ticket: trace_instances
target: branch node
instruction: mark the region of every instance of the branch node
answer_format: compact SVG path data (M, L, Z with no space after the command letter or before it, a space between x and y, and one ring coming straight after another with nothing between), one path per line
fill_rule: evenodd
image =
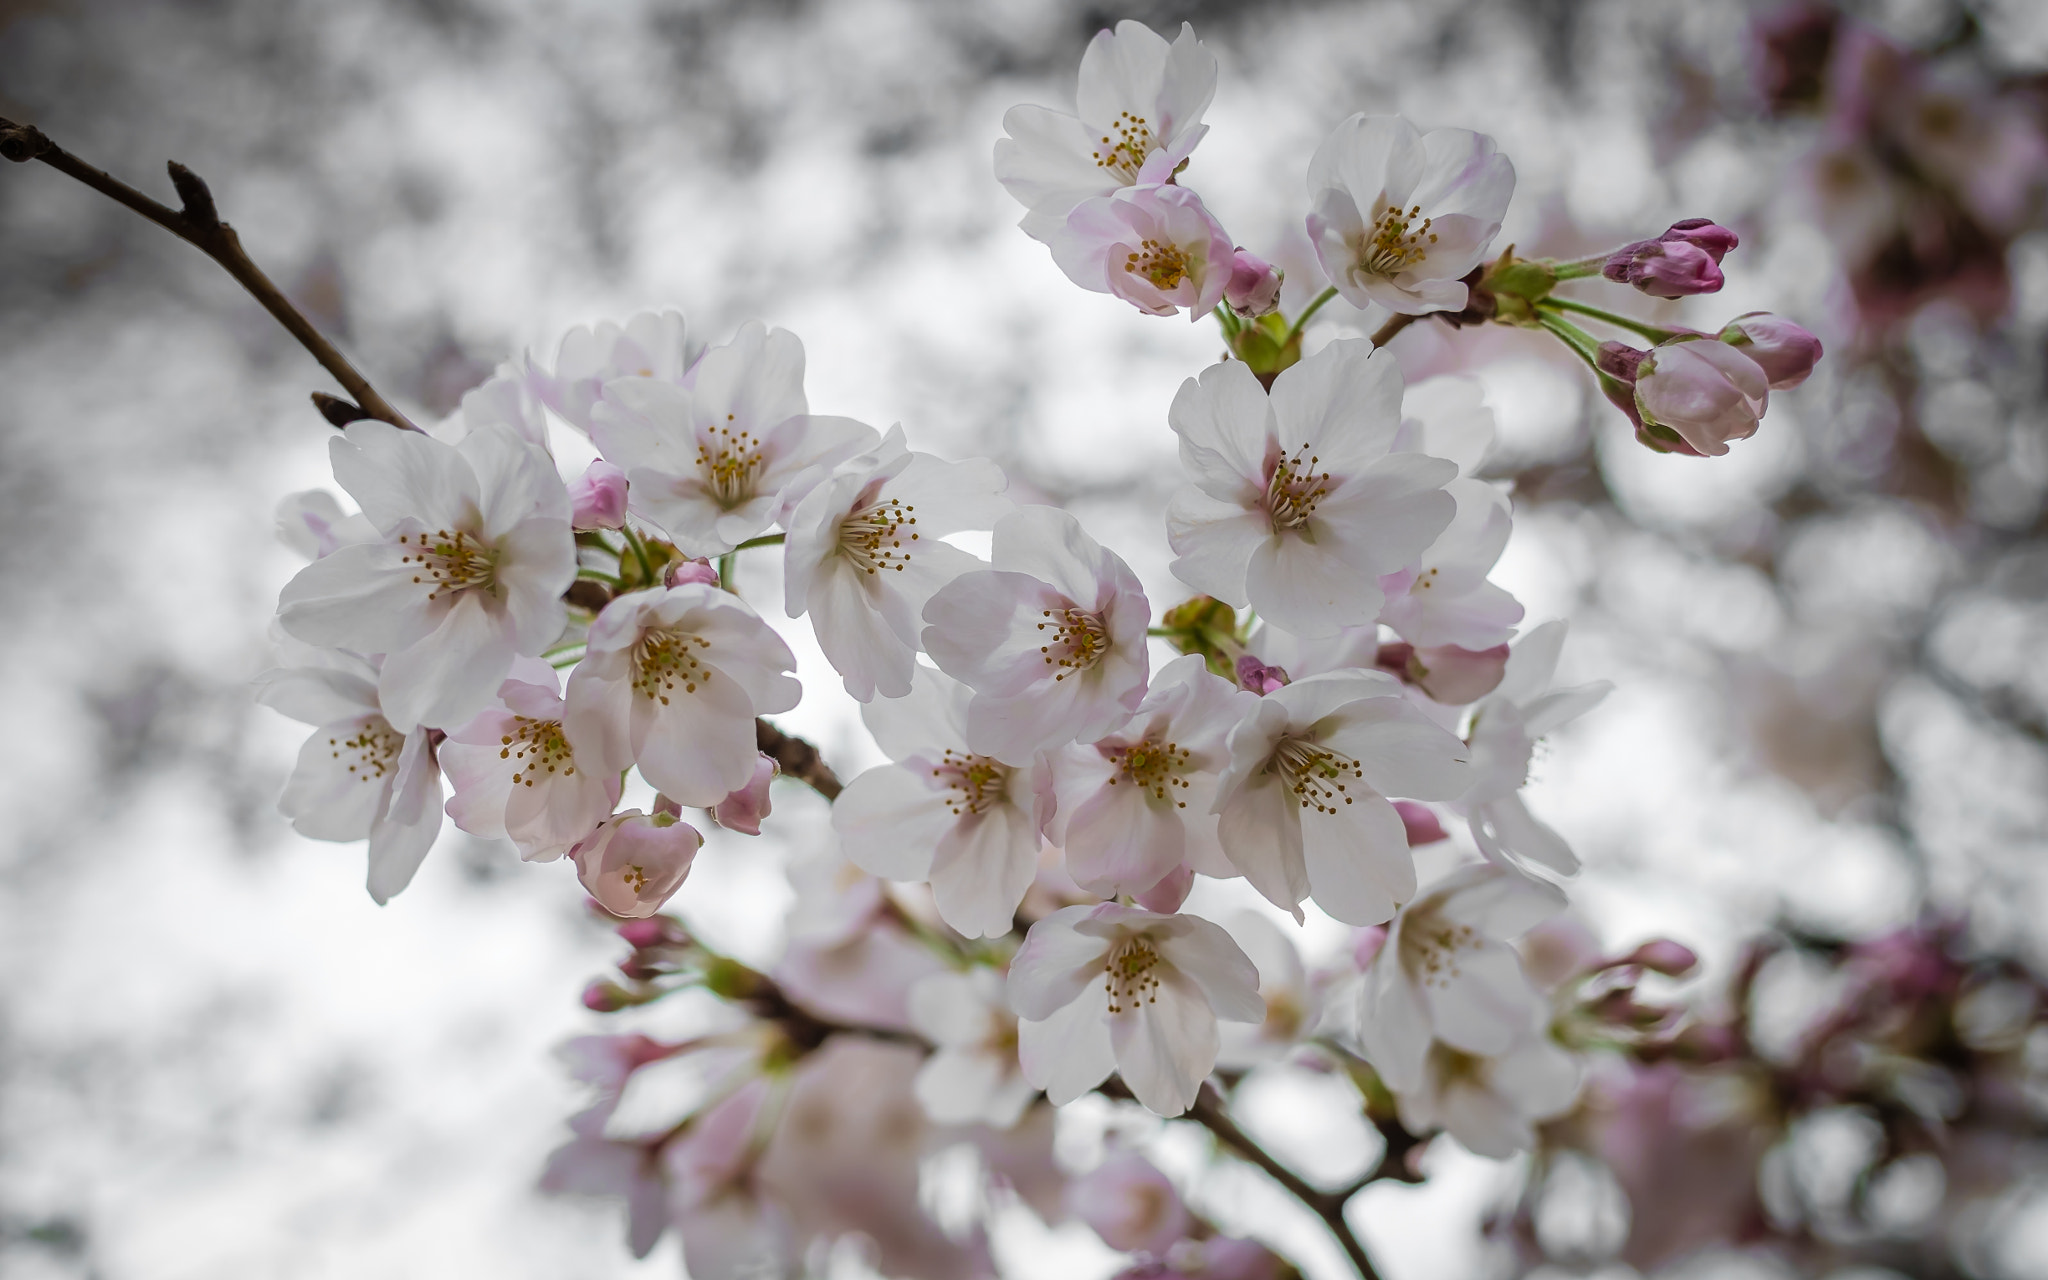
M316 391L311 393L311 399L316 409L326 421L337 428L343 428L355 421L372 419L373 416L351 401L322 392Z
M51 145L47 137L33 126L20 124L0 118L0 157L15 163L24 163L37 158L49 150Z
M196 227L219 228L220 222L213 197L205 181L181 163L168 161L167 170L182 203L182 214Z

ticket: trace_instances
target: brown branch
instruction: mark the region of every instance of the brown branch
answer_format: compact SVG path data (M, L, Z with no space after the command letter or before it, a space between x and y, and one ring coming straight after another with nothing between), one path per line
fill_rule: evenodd
M328 370L355 401L352 405L315 392L315 405L327 420L338 425L360 418L374 418L411 431L419 429L373 388L366 378L332 345L249 258L232 226L220 220L211 192L200 177L175 161L166 167L183 206L174 210L58 147L36 128L0 118L0 157L21 164L35 159L100 192L190 243L222 266Z
M775 760L783 775L796 778L806 783L829 801L836 799L842 790L842 784L815 746L805 740L785 733L765 719L756 719L757 750Z
M1392 317L1372 335L1370 341L1375 348L1384 347L1397 335L1407 327L1423 317L1417 315L1397 314Z

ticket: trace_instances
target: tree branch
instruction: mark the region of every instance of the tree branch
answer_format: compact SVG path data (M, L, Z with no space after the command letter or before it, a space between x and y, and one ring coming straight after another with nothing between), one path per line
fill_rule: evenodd
M1372 335L1370 340L1374 348L1384 347L1404 329L1422 317L1408 314L1397 314L1391 318Z
M765 719L756 719L757 750L774 759L783 774L803 781L828 800L835 800L843 788L842 784L815 746L805 740L785 733Z
M0 118L0 157L18 163L39 160L161 226L199 249L225 269L326 368L355 401L352 405L321 393L314 393L315 405L326 419L338 426L359 418L374 418L411 431L419 429L373 388L366 378L332 345L249 258L232 226L220 220L211 192L199 176L175 161L166 166L183 207L174 210L61 149L37 128Z

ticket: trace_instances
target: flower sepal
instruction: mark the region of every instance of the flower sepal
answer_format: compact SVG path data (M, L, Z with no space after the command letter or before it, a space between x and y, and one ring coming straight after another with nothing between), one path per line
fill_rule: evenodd
M1156 632L1182 654L1201 654L1210 672L1224 679L1236 681L1237 676L1236 660L1244 651L1244 640L1239 629L1237 612L1232 606L1211 596L1195 596L1166 611Z

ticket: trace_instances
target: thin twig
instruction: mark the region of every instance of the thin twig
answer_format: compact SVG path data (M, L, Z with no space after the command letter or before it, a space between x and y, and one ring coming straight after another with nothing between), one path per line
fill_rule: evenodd
M1409 314L1397 314L1392 317L1372 335L1370 341L1375 348L1384 347L1398 334L1421 317Z
M326 419L337 426L368 416L411 431L419 429L389 403L283 294L245 253L233 228L219 218L211 192L200 177L175 161L166 166L183 207L173 210L60 148L34 127L0 118L0 157L18 163L39 160L125 206L190 243L221 265L301 343L355 400L353 406L315 392L314 403Z
M756 719L757 749L775 760L783 775L796 778L806 783L829 801L836 799L844 787L815 746L803 739L785 733L765 719Z

